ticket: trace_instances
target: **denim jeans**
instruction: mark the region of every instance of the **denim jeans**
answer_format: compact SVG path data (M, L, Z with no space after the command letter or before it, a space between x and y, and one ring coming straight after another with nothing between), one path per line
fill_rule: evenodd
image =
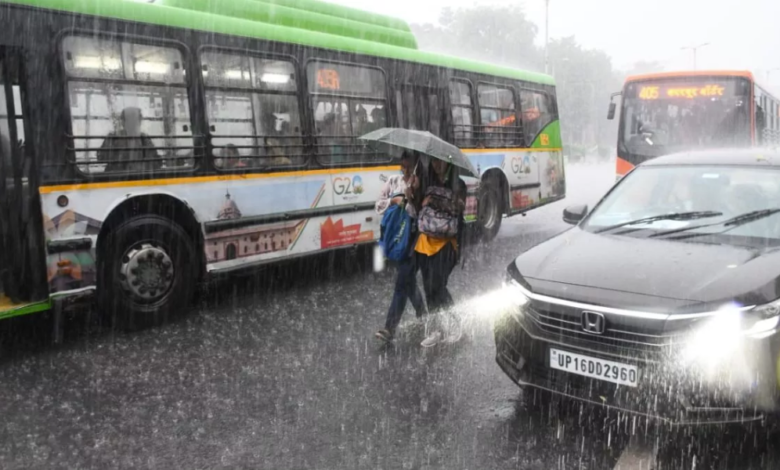
M425 312L425 305L419 288L416 279L417 268L414 256L410 256L398 264L396 281L393 296L389 310L388 310L385 328L391 332L394 332L400 322L406 306L407 299L411 301L418 317L421 317Z

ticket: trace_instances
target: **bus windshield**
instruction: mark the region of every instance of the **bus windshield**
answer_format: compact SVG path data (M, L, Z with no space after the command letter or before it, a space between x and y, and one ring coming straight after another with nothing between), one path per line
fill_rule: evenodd
M711 78L697 77L662 79L629 83L624 90L622 121L619 143L621 151L638 156L653 157L678 151L703 147L738 147L750 144L749 82L741 78Z

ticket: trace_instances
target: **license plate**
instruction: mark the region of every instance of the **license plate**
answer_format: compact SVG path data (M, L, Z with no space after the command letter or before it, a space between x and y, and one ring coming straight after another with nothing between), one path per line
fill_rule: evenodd
M550 367L554 369L560 370L617 384L637 387L638 383L638 370L636 366L595 358L551 348L550 351Z

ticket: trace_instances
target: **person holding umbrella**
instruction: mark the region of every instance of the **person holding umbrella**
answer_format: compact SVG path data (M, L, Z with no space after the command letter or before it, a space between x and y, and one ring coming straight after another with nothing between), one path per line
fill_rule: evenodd
M440 159L431 159L431 169L420 214L419 235L414 249L417 263L421 271L429 312L441 314L454 307L454 302L447 286L450 275L458 262L462 239L466 189L465 184L458 176L453 165ZM435 318L428 335L422 343L422 347L432 347L439 343L443 337L440 327L441 321Z
M415 151L427 156L424 160L430 160L430 167L422 189L424 196L417 218L419 234L414 244L415 260L422 273L429 313L441 313L455 305L447 287L448 279L459 258L458 251L462 249L463 219L466 191L465 185L458 175L461 171L472 176L478 176L477 172L466 156L455 146L428 132L396 128L383 128L364 135L360 139ZM421 345L429 348L439 343L443 336L439 327L440 321L434 321L435 325Z
M397 273L393 297L387 315L385 326L374 335L383 342L391 342L406 307L407 299L411 301L419 319L425 314L425 305L416 280L417 269L412 251L410 248L406 257L398 262ZM376 204L376 212L383 215L391 205L402 205L411 219L416 220L420 198L420 183L416 170L418 166L418 156L410 151L404 151L401 157L402 174L390 177L384 187L379 199Z

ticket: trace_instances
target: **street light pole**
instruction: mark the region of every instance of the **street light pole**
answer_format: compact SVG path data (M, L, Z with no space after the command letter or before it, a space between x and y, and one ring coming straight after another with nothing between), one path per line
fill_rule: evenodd
M550 0L545 0L545 73L549 75L549 56L548 52L549 38L549 4Z
M702 44L695 46L684 47L680 49L683 50L687 50L689 49L693 51L693 66L694 72L697 68L697 51L698 49L709 45L709 43L702 43Z

